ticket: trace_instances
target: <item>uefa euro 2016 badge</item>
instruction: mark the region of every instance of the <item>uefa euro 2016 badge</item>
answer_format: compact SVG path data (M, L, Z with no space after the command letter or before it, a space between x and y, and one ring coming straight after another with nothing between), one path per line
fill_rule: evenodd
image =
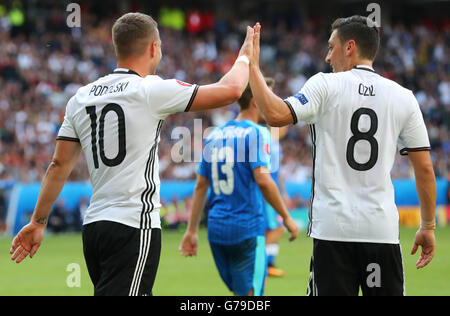
M303 93L299 93L294 96L294 97L298 99L301 103L303 105L304 105L309 102L305 95Z

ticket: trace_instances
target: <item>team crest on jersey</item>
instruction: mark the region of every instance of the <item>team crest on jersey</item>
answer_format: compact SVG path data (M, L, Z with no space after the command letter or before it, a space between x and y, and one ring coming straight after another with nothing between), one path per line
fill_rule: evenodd
M189 87L193 85L179 80L176 80L177 83L183 86Z
M264 149L265 147L265 152L268 154L270 154L270 144L268 143L266 143Z
M299 93L293 97L297 98L300 101L302 105L304 105L309 102L305 95L301 93Z

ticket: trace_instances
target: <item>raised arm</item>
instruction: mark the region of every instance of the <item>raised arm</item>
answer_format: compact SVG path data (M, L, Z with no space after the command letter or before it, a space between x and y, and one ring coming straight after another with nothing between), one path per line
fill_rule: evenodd
M424 267L433 259L435 251L435 234L434 236L435 222L436 196L436 184L432 161L428 151L419 151L417 152L409 152L408 156L413 166L415 175L416 185L418 195L420 204L421 218L421 225L419 230L416 235L413 247L411 254L415 254L420 245L422 248L421 255L415 266L419 269Z
M29 255L32 258L38 249L42 241L44 232L52 209L67 179L78 160L81 150L80 143L71 141L59 140L56 145L55 153L44 177L36 206L29 224L22 228L22 229L14 239L10 251L12 255L11 259L19 263Z
M253 45L253 61L250 66L250 85L257 105L267 123L271 126L279 127L288 125L294 123L293 112L292 107L275 94L266 84L263 74L262 74L259 66L260 44L260 33L261 27L258 22L254 28Z
M209 85L200 86L190 109L190 111L202 111L228 105L233 103L239 99L248 84L249 78L249 64L252 60L253 50L253 35L254 31L252 27L247 27L247 34L244 42L242 46L238 57L234 65L228 73L223 76L219 82Z

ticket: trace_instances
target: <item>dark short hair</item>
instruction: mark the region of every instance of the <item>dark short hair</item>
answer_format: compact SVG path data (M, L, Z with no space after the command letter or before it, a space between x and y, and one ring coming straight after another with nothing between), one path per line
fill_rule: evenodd
M354 40L358 48L360 57L369 59L370 60L374 60L378 51L380 41L379 30L377 26L369 26L371 22L367 17L356 15L346 18L339 18L334 21L331 27L331 31L337 30L337 35L341 42L344 43L350 40Z
M238 101L241 111L246 109L249 107L251 99L253 98L253 94L250 85L248 85L242 94L239 100ZM275 81L273 78L267 77L266 76L265 81L268 87L273 89L275 85Z
M119 18L114 24L112 30L112 38L117 58L120 59L142 55L150 43L157 40L158 36L157 22L150 16L142 13L127 13Z

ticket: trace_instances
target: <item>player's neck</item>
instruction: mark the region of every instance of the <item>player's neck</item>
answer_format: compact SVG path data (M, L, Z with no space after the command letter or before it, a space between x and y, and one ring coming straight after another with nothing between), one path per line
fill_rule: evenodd
M255 123L258 123L258 115L250 112L251 111L242 111L240 113L235 120L238 121L250 120L251 121Z
M355 59L350 62L348 66L348 70L350 70L356 67L357 66L367 66L373 68L373 61L366 59Z
M155 69L149 69L148 65L146 65L142 63L138 60L119 60L117 63L117 68L120 68L132 70L139 74L141 77L145 77L148 75L154 74L155 73Z

